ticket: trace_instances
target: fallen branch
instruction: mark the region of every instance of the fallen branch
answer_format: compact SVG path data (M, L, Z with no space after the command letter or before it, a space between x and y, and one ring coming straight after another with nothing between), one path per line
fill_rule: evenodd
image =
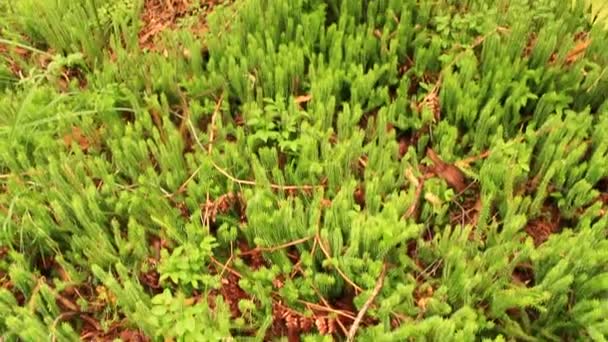
M387 264L384 263L381 273L371 294L367 301L364 303L351 327L347 336L347 341L350 342L354 341L358 328L366 313L372 304L375 299L379 294L383 286L387 268Z

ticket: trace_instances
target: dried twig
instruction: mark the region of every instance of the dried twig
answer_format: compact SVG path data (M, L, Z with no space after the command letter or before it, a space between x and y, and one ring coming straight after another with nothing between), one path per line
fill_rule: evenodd
M220 271L219 277L222 278L224 274L227 270L229 266L233 259L233 255L232 252L229 258L226 262L222 268L221 273Z
M341 316L348 318L352 320L356 319L356 317L348 312L349 311L339 310L335 309L328 306L325 306L297 299L299 300L296 300L300 303L316 310L332 313Z
M241 274L237 271L228 266L228 263L224 264L213 257L210 257L210 260L218 266L222 267L222 271L220 272L225 273L223 272L227 271L231 273L240 278L243 278Z
M406 212L403 217L406 219L409 218L418 216L416 214L418 210L422 191L424 186L424 178L421 178L418 182L414 196L414 199L412 203Z
M209 143L207 149L208 155L211 155L212 150L215 137L215 130L216 118L220 110L221 105L224 97L223 93L217 101L212 115L209 132ZM185 182L181 184L176 193L182 193L186 187L194 178L200 171L201 167L199 166L189 177ZM188 116L187 118L182 119L188 121L182 121L187 123L196 142L199 147L204 150L204 148L200 140L196 134L194 127Z
M331 305L330 304L323 296L317 288L313 285L311 286L321 301L326 307L331 309ZM349 332L348 331L342 322L339 319L335 322L338 324L345 335ZM350 319L354 321L354 317Z
M270 247L257 247L248 251L239 254L242 256L254 254L260 252L272 252L283 249L300 244L301 244L310 240L314 238L314 236L309 236L311 237L306 237L279 245Z
M363 289L353 282L337 265L333 265L334 268L343 279L355 289L355 291L360 292L358 293L363 292ZM323 253L328 259L332 259L331 255L326 248L321 240L320 236L317 232L316 239Z
M293 279L297 273L298 272L304 273L302 272L301 265L303 261L301 257L293 267L293 270L290 275L290 278ZM317 239L314 239L313 241L313 245L310 252L310 255L314 257L315 253L317 247L317 243L318 243Z
M213 127L215 123L215 117L219 111L219 106L223 98L223 94L222 96L216 105L216 109L212 118L210 138L210 143L207 150L203 145L197 135L196 130L190 119L186 121L191 131L194 140L201 150L206 151L210 156L212 149L212 143L214 139ZM271 183L270 187L275 190L292 191L296 190L309 191L325 187L325 185L280 185ZM210 158L211 163L215 169L231 181L240 185L244 185L255 186L259 184L253 181L239 179L233 176L217 164L214 160ZM202 166L199 166L188 179L179 188L182 192L185 187L194 177L200 170Z
M487 158L490 154L490 150L487 150L478 155L469 157L455 162L454 165L461 168L466 167L467 167L472 163L478 160Z
M209 142L207 151L210 156L212 151L214 141L215 139L216 120L217 116L220 111L220 108L224 97L223 92L219 99L216 103L213 114L212 115L209 132Z
M437 271L437 269L441 266L442 262L443 261L439 258L437 259L431 263L424 269L419 273L415 280L417 282L423 278L429 276L433 273Z
M351 327L347 336L347 341L350 342L354 341L355 336L357 332L358 328L366 313L368 309L369 309L373 302L380 292L383 286L387 268L387 264L384 263L381 273L371 294L367 301L364 303Z
M271 183L270 186L272 189L285 191L296 190L308 191L316 189L324 188L324 185L283 185L275 184ZM242 185L255 186L259 184L253 181L239 179L233 176L214 162L212 159L211 162L214 167L219 172L227 178L233 182Z

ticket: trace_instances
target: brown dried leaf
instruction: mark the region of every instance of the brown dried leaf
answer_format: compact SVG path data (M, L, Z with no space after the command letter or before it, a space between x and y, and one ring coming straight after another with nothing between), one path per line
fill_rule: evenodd
M355 190L353 195L355 203L361 207L359 208L364 208L365 206L365 190L363 186L364 185L359 185Z
M325 198L321 200L321 207L324 208L330 208L332 204L332 201L329 199Z
M436 90L433 90L425 96L423 100L418 104L418 110L422 110L423 107L428 107L436 121L439 121L441 117L441 106L440 102L439 97Z
M584 39L580 41L568 52L565 62L567 63L565 64L572 64L581 58L584 54L586 50L590 45L591 43L591 39Z
M525 58L529 57L532 53L533 50L536 45L537 41L537 37L536 33L532 32L532 34L531 34L527 44L522 53L522 57L526 57Z
M398 155L400 159L404 157L411 145L407 138L403 137L399 139Z
M467 186L466 187L465 177L462 171L457 167L451 164L445 162L437 155L435 151L428 147L427 152L427 156L430 158L434 165L432 170L436 175L445 180L448 185L454 189L459 193L465 190Z
M529 221L525 229L528 235L532 237L536 246L538 246L548 240L551 235L557 233L560 229L561 217L558 209L555 205L544 204L543 211L544 215Z
M145 336L142 332L135 330L125 330L120 333L120 338L122 341L129 342L138 342L149 341L150 339Z
M306 95L302 95L295 98L295 100L294 100L296 104L300 104L305 103L311 100L312 96L313 95L308 94Z
M514 284L517 284L525 287L529 287L534 285L534 271L532 265L528 264L520 264L515 267L511 277Z
M241 317L241 313L238 303L243 299L250 299L249 295L240 287L239 282L240 278L236 275L232 273L227 273L221 281L222 285L220 292L224 298L230 309L231 314L233 318Z
M90 142L79 127L72 127L72 132L68 134L66 134L63 138L64 144L68 147L70 147L74 141L78 143L81 149L81 150L86 151L90 146Z

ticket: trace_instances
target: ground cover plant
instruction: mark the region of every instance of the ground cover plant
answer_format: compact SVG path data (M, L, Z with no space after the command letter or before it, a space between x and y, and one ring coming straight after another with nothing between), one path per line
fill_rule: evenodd
M366 0L242 0L236 1L0 0L0 341L197 341L244 340L327 341L605 341L608 335L608 37L602 10L582 2L550 0Z

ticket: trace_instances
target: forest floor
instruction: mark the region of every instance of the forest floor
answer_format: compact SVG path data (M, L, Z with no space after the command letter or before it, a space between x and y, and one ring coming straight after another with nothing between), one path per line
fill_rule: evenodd
M16 3L0 0L0 341L208 341L231 340L533 341L606 340L608 333L608 30L605 26L608 10L596 2L594 10L554 1L468 1L466 6L448 1L262 0L140 0L22 0Z

